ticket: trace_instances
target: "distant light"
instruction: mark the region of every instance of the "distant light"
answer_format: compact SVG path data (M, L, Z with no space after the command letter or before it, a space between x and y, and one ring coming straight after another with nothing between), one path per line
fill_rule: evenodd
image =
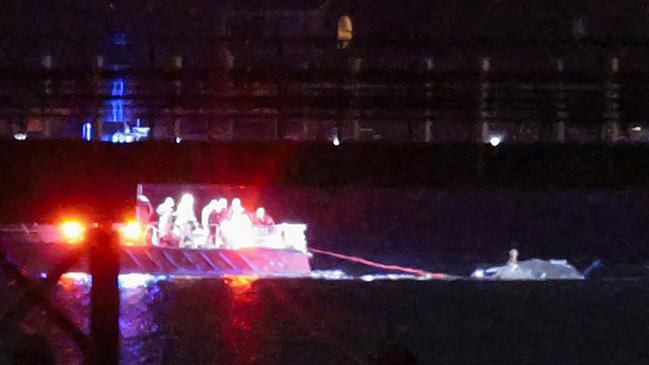
M640 126L635 126L630 129L633 131L638 132L642 131L642 127Z
M338 137L336 136L335 136L332 141L332 142L334 146L338 146L340 145L340 141Z
M110 114L111 121L116 122L123 122L124 120L124 101L125 100L121 99L110 100L111 110L111 116ZM114 92L120 92L120 88L116 88L111 91ZM113 95L116 96L122 96L120 95Z
M60 230L62 235L66 242L70 243L75 244L82 242L85 238L86 227L79 221L75 220L68 220L63 222L60 226Z
M26 140L27 136L27 134L25 133L15 133L14 135L14 139L21 141Z
M48 274L45 272L41 272L39 275L40 278L42 279L46 279L48 278Z
M103 68L104 64L104 60L103 56L99 55L95 57L95 64L97 68Z
M52 67L53 60L52 55L46 55L41 58L41 64L44 68L49 69L53 68Z
M140 223L136 221L130 221L118 229L123 242L127 245L137 245L142 244L143 235L143 231L142 227Z
M112 82L112 86L111 95L114 96L124 96L125 82L123 79L117 79Z
M113 42L115 45L124 46L128 43L128 38L126 33L120 32L118 32L113 34Z
M491 136L489 139L489 144L494 147L498 146L502 141L502 137L500 136Z
M177 69L181 69L183 66L183 57L181 56L175 56L174 58L173 56L172 62L173 66Z
M82 127L82 139L87 141L91 141L92 139L92 124L89 122L85 122Z
M179 144L180 142L181 144L182 138L180 137L176 137L175 139L175 143Z

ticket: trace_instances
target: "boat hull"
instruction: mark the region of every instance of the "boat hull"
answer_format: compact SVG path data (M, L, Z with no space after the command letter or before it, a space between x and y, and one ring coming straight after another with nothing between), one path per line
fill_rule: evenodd
M123 246L119 248L120 260L120 274L141 273L156 275L198 276L213 277L233 275L275 276L301 276L308 275L310 271L309 254L295 249L275 249L258 247L237 249L197 249L143 246ZM79 257L72 266L65 270L71 272L88 272L87 254L83 252L84 248L60 243L22 242L12 244L4 243L0 244L0 249L5 252L8 260L30 275L36 276L45 273L49 273L69 257L75 255Z

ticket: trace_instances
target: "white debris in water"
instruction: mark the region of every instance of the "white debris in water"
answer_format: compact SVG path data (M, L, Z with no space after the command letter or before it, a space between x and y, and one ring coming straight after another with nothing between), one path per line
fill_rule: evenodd
M401 274L392 273L388 274L376 274L364 275L360 277L361 280L369 282L377 280L420 280L418 281L424 280L428 280L433 279L429 276L427 276L408 274Z
M361 280L367 282L371 282L377 280L429 280L432 278L424 276L409 274L390 273L382 274L369 274L358 276L349 275L340 270L313 270L308 277L313 279L336 280Z
M486 268L478 268L471 274L471 278L483 280L583 280L585 276L564 259L560 260L554 259L550 260L532 259L520 261L510 259L510 262L502 266L498 266Z
M367 282L371 282L375 280L375 276L373 275L364 275L360 277L360 279Z
M341 270L314 270L310 272L309 277L313 279L339 280L346 280L353 278Z

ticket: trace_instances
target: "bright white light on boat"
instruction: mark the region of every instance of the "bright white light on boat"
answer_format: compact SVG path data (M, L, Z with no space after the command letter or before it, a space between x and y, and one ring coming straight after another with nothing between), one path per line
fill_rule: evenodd
M307 228L306 224L288 224L284 223L275 226L275 228L279 230L284 238L285 246L288 246L285 244L290 243L290 247L299 250L303 252L307 252L307 243L306 239L305 232Z
M494 147L498 146L502 141L502 137L500 136L491 136L489 139L489 144Z
M154 282L161 280L165 280L167 277L163 275L156 275L136 273L132 273L130 274L122 274L118 276L119 287L123 289L129 289L138 287L142 287Z
M235 249L252 246L255 241L254 236L255 233L250 218L244 214L236 214L230 219L224 221L221 225L222 231L228 242L229 248Z
M175 143L179 144L180 142L181 144L182 138L180 137L176 137L175 139Z
M14 139L21 141L26 140L27 136L27 134L25 133L15 133L14 135Z
M66 242L74 244L81 243L85 238L86 227L78 220L65 220L60 226L60 230L63 237Z
M138 222L133 220L128 222L119 229L119 232L123 242L127 245L136 245L141 243L143 236L143 230L141 224Z
M638 132L642 131L642 127L640 126L635 126L630 129L633 131Z
M92 278L90 274L79 272L69 272L62 274L57 283L61 287L66 291L75 290L81 286L87 286L92 284Z
M81 282L85 282L90 283L91 281L91 275L87 274L88 273L76 272L68 272L61 275L61 279L72 280L70 281Z
M338 137L336 136L334 136L332 142L334 146L338 146L340 145L340 141Z

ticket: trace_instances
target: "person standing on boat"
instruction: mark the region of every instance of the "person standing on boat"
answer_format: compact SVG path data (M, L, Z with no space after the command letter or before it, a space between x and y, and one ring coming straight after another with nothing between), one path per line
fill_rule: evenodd
M500 267L494 276L494 278L505 280L516 280L527 279L531 278L531 271L523 269L519 263L519 253L517 249L512 249L508 252L510 257L506 265Z
M217 199L213 199L202 209L201 214L201 225L204 230L208 230L210 225L212 222L212 216L217 214L218 206L219 208L219 203Z
M206 243L210 245L215 244L217 232L218 232L219 217L223 214L224 208L222 205L223 204L221 200L213 199L203 209L201 215L201 224L204 232L206 236Z
M264 207L259 207L252 218L253 225L255 229L257 236L257 240L261 242L265 242L266 240L273 232L274 225L275 223L273 219L266 211Z
M229 211L228 206L228 200L224 198L219 198L218 200L218 204L216 214L213 221L211 221L211 223L215 223L219 225L225 220L227 219Z
M194 197L190 194L184 194L181 198L177 206L175 213L176 220L174 226L174 231L179 238L181 247L182 246L192 245L192 234L197 225L196 217L194 211Z
M223 222L227 219L228 213L228 203L227 199L223 198L218 198L215 208L209 216L208 221L211 236L210 238L210 242L217 247L220 247L224 245L222 234L222 226Z
M264 227L268 228L269 227L274 225L275 223L273 218L266 212L265 208L261 207L259 207L256 211L255 215L253 218L253 223L255 226Z
M159 242L163 242L167 240L171 237L173 228L174 200L170 197L166 197L163 203L162 203L156 208L156 212L158 216L158 235L157 237Z
M236 198L232 199L231 205L227 210L227 220L232 220L233 217L244 213L245 209L243 207L240 199L239 198Z
M150 223L152 215L154 210L152 205L150 201L146 196L142 194L138 194L136 198L136 220L145 227Z

